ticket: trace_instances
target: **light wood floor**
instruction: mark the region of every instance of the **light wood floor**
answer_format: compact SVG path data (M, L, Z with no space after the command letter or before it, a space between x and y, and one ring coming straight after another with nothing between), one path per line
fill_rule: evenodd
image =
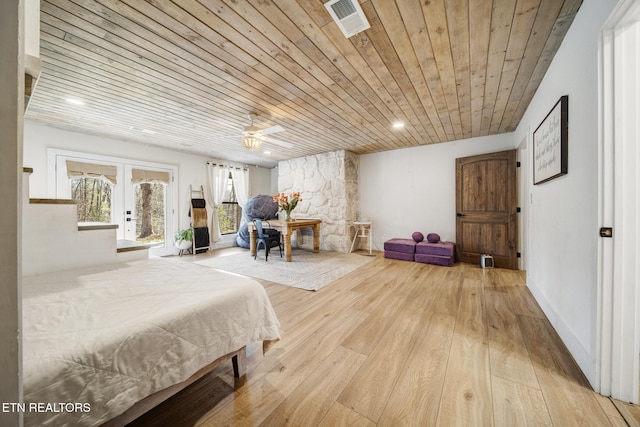
M223 366L130 425L137 426L157 425L238 426L545 426L623 426L628 425L610 400L594 393L524 284L524 272L496 269L484 270L472 265L459 264L449 268L385 259L379 254L372 262L317 292L310 292L263 281L282 325L282 339L272 344L264 356L258 350L249 357L248 375L234 381L230 367ZM195 257L183 257L187 263Z

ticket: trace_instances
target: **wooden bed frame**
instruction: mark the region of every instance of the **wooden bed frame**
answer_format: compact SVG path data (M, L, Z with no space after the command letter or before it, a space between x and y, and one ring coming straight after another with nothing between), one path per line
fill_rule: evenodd
M150 395L135 404L123 413L116 417L102 424L102 427L122 427L134 420L177 393L211 372L223 363L231 359L235 378L239 378L246 374L246 346L235 351L225 355L217 359L208 365L202 368L186 380Z

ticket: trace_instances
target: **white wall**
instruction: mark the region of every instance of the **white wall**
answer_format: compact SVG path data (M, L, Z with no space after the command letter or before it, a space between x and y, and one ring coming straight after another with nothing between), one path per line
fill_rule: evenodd
M373 245L375 249L382 250L384 241L394 237L409 238L414 231L420 231L425 235L431 232L439 233L442 240L455 241L456 236L455 229L456 216L455 207L455 158L506 150L515 148L513 133L494 136L474 138L441 144L436 144L364 155L360 156L359 190L360 194L360 218L368 218L372 220L373 230Z
M595 383L597 299L596 290L596 274L598 227L597 219L598 183L598 119L597 40L600 28L615 4L615 0L585 0L523 118L515 132L514 141L531 140L531 134L562 95L569 95L569 123L568 174L543 184L533 186L531 172L532 144L527 144L522 161L528 161L528 189L530 193L529 214L529 251L524 251L527 258L527 284L556 330L591 383Z
M236 163L161 148L157 148L146 145L67 131L26 120L24 127L24 167L32 167L34 171L30 179L30 198L50 198L55 196L48 193L47 149L51 148L110 156L178 166L178 206L176 206L180 228L188 227L189 223L188 213L190 196L188 187L192 185L197 189L201 185L206 186L206 161L216 161L232 165ZM259 167L250 167L250 197L259 194L271 194L271 170Z

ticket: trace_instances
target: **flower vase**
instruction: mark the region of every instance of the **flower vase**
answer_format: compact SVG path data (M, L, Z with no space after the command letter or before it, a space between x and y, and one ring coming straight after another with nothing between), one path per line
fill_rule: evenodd
M291 216L291 212L289 211L284 211L285 213L285 221L290 221L292 220Z

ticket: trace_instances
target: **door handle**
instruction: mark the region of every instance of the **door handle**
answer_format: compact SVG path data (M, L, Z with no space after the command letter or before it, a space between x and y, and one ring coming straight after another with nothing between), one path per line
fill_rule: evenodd
M613 229L610 227L601 227L599 233L601 237L605 237L612 238L613 236Z
M466 215L463 213L459 212L455 215L458 217L463 217Z

